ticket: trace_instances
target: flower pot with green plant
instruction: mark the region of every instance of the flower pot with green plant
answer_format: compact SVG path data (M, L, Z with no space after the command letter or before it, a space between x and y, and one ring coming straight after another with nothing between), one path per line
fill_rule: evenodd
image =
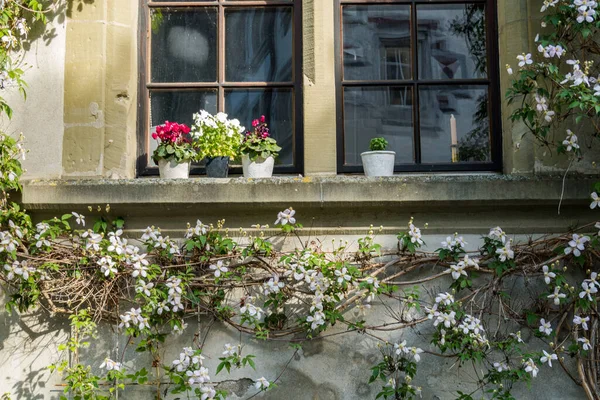
M394 171L395 159L395 151L386 151L388 144L387 140L381 137L371 139L370 144L370 151L361 153L364 171L366 176L392 176Z
M242 164L244 177L251 178L260 178L271 177L273 173L274 163L275 159L281 149L277 144L276 140L270 136L265 117L264 115L259 118L252 121L253 130L246 132L243 138L240 150L242 157Z
M165 123L156 127L156 131L152 134L152 138L158 141L158 146L153 153L152 158L159 167L159 173L161 178L174 179L185 179L189 177L190 163L196 157L196 153L188 136L190 129L187 125L174 122L165 121Z
M228 172L229 160L238 156L242 138L242 133L245 129L237 119L229 120L227 114L220 112L214 116L202 109L200 112L193 115L194 123L191 129L191 135L193 139L193 145L197 149L200 159L204 158L206 161L206 172L208 177L219 178L227 178Z

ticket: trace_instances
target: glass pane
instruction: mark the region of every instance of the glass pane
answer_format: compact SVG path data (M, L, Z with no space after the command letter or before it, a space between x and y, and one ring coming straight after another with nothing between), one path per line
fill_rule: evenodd
M366 5L364 6L343 6L343 46L344 80L388 80L411 79L410 19L410 5Z
M267 8L247 8L235 10L227 10L225 15L226 21L226 80L230 82L267 81L274 82L288 82L292 80L292 9L288 7L271 7Z
M277 140L278 144L282 149L276 162L277 165L294 165L294 157L293 90L285 88L279 89L234 89L225 91L225 112L229 114L230 118L237 118L250 131L252 120L264 115L269 126L271 135Z
M153 9L151 19L151 82L215 82L217 78L217 15L216 8L210 7L200 7L192 9Z
M149 135L155 131L155 127L162 124L167 120L180 123L184 123L191 127L192 121L192 115L202 109L204 109L213 114L217 112L217 89L212 89L208 90L178 91L153 91L150 95L150 130ZM149 138L150 150L150 156L157 145L156 141Z
M464 79L483 78L487 77L485 10L482 4L437 4L433 5L417 5L418 33L418 53L419 79Z
M388 150L396 151L396 164L413 163L413 138L414 132L412 119L413 111L412 89L408 87L345 87L344 92L344 131L345 165L362 165L360 153L369 151L369 141L375 137L384 137L389 143Z
M480 162L491 162L490 137L490 131L488 111L488 91L486 86L456 86L441 86L421 87L419 94L420 109L420 130L422 157L422 163ZM452 145L455 145L456 150L453 156Z

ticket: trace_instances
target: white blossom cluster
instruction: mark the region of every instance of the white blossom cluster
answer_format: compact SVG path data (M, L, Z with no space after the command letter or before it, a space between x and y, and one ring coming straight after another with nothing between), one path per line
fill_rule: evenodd
M10 231L0 231L0 253L6 252L9 253L15 252L20 243L15 238Z
M471 258L466 254L463 259L457 263L451 265L447 271L451 274L454 280L456 280L463 276L467 277L468 275L466 271L469 268L479 269L479 260L475 258Z
M142 236L141 239L145 244L156 249L161 250L168 250L168 253L172 255L179 255L180 251L179 247L176 242L170 239L169 236L163 237L159 229L152 227L147 227Z
M249 318L255 319L255 320L259 321L263 318L264 314L264 310L260 307L259 307L254 304L254 300L255 300L253 296L247 296L244 301L244 305L240 307L240 313L245 315Z
M312 267L319 264L320 260L312 254L310 250L304 250L298 254L293 255L287 266L288 269L284 272L284 276L294 280L296 284L306 284L314 294L310 309L310 314L306 320L311 325L311 329L314 330L321 326L325 325L325 318L323 302L334 302L333 297L325 293L331 286L333 282L322 274ZM352 278L348 273L347 267L335 271L336 281L341 286L343 283L352 284Z
M195 226L192 227L192 226L188 224L188 227L185 234L185 238L188 239L192 239L192 238L206 235L208 232L209 227L208 225L204 225L201 220L198 219Z
M200 391L201 395L200 400L211 400L215 398L216 392L210 384L211 379L209 374L209 370L203 365L204 357L199 352L195 351L190 347L184 347L178 358L172 362L172 365L175 370L180 373L185 373L185 376L189 385L193 387L197 387Z
M168 289L168 295L167 302L170 307L172 312L177 312L183 310L184 306L182 302L182 295L183 291L182 286L182 280L174 276L168 278L165 284ZM168 306L162 303L163 310L168 311ZM157 309L157 313L161 314L160 313Z
M445 239L447 240L441 242L442 249L453 251L464 250L467 244L464 240L462 236L460 238L456 232L453 236L449 236Z
M262 291L265 296L267 296L271 294L276 294L280 292L285 286L284 282L280 281L279 275L274 274L267 282L263 283L262 287Z
M455 332L459 332L471 338L477 345L484 346L488 346L489 342L485 335L485 331L482 325L481 320L469 314L465 314L461 320L456 320L456 312L451 310L440 310L440 306L444 308L454 303L454 297L448 293L439 293L435 299L435 303L432 308L426 308L427 317L433 320L434 327L442 326L446 329L440 328L441 335L440 344L445 344L445 336L448 328Z
M220 112L213 116L213 115L202 109L199 113L193 113L193 119L194 123L189 134L192 138L197 139L203 136L206 130L212 130L221 129L226 136L231 137L235 135L240 135L245 129L245 127L240 125L240 121L236 119L229 120L227 113Z
M6 278L9 280L13 280L17 276L24 280L28 280L30 276L37 272L37 269L33 267L30 267L26 261L19 262L18 260L14 260L12 263L8 263L4 264L4 269L6 272Z
M134 309L136 308L131 308L131 310L126 312L122 315L119 316L121 322L118 326L120 330L123 328L127 329L133 326L137 327L140 331L146 328L150 328L149 323L147 318L143 316L140 308Z
M583 23L584 21L588 23L593 23L596 15L597 2L593 0L574 0L572 7L577 7L578 15L576 19L578 23Z
M396 343L392 346L394 346L394 350L396 355L402 357L408 357L413 358L415 362L420 362L420 354L424 352L422 349L415 347L408 347L406 340L405 340L400 343Z
M106 358L100 366L101 369L105 369L108 371L120 371L123 369L123 365L119 362L113 361L112 359Z

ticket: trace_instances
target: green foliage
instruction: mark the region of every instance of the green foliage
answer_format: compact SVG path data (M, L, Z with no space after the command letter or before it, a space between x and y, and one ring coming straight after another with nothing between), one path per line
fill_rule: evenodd
M208 158L225 157L236 158L239 154L240 147L242 140L242 134L244 127L239 125L239 121L235 119L231 120L227 119L227 114L222 113L218 113L214 116L203 110L193 115L194 121L190 134L193 139L193 144L198 152L198 159Z
M179 144L175 143L166 143L163 142L159 143L152 156L153 161L158 165L159 160L163 159L168 161L173 160L179 164L187 162L193 160L197 157L197 153L189 143L183 143Z
M387 148L389 143L386 139L382 137L377 137L379 138L372 138L369 145L370 151L385 151Z

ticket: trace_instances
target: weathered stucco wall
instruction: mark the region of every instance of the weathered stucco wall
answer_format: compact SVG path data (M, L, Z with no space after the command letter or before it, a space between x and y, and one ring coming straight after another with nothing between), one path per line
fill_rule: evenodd
M205 315L187 319L188 327L183 334L170 336L160 358L168 363L177 358L183 347L192 345L195 333L203 336L210 330L204 349L205 365L209 368L211 379L216 382L225 381L221 387L229 391L231 400L248 399L257 392L252 381L262 376L272 381L281 373L277 388L255 398L278 400L285 398L292 400L357 400L374 399L380 388L380 384L369 385L370 368L379 361L378 341L361 333L344 333L346 326L335 326L326 332L335 335L302 343L302 349L292 358L294 351L286 341L260 341L248 335L240 335L236 330L219 323L212 324ZM50 374L46 369L47 365L60 359L55 347L68 336L68 323L63 319L50 317L43 313L37 313L22 320L0 311L0 357L9 361L0 364L0 393L10 391L15 399L57 399L63 387L57 374ZM423 388L422 399L448 400L455 399L457 390L475 391L477 379L484 373L469 363L459 368L454 359L422 354L416 379L412 383ZM572 400L584 398L583 391L566 376L557 364L552 368L544 366L529 389L525 384L518 384L512 392L516 399L544 400L551 399ZM114 326L102 325L98 339L89 350L83 351L82 362L90 364L96 373L106 356L117 360L125 348L128 339L118 333ZM234 371L230 376L223 372L217 376L214 375L224 343L244 344L244 354L256 355L257 371L248 368ZM408 345L435 352L428 339L431 332L431 320L413 327L395 331L378 331L376 335L391 342L407 341ZM391 321L390 312L399 313L408 323L419 316L403 308L399 302L382 298L373 302L373 307L364 315L368 325L379 325ZM123 360L128 370L133 371L151 363L146 354L136 353L131 342L125 351ZM155 398L156 385L130 386L120 398L139 400ZM528 345L539 351L547 348L547 343L524 332L523 338ZM422 293L442 291L451 283L449 278L432 285L421 285ZM377 242L391 250L397 245L395 235L377 236ZM429 244L429 250L434 250L446 235L426 235L422 238ZM463 235L473 251L480 242L480 235ZM161 393L168 399L185 398L180 395L168 394L168 385L161 385ZM351 321L358 321L364 317L350 310L345 316ZM523 279L515 279L514 289L528 293L523 287ZM291 238L285 243L277 242L279 249L295 245L295 239ZM354 243L358 236L335 237ZM325 244L332 237L319 237ZM566 365L573 367L567 358Z
M26 176L32 178L60 178L62 174L62 153L64 128L63 123L64 62L66 41L66 22L64 14L57 16L50 16L51 21L44 36L40 36L41 32L35 30L29 34L33 41L27 44L27 49L23 60L25 72L24 79L28 84L26 101L15 89L7 89L2 94L12 107L14 112L12 120L4 119L1 123L2 130L16 137L22 132L26 138L26 145L30 152L23 164L27 172Z
M67 23L65 66L64 113L65 127L62 158L64 176L107 177L134 177L137 94L137 65L138 1L105 0L91 2L81 7L81 11L73 11Z

